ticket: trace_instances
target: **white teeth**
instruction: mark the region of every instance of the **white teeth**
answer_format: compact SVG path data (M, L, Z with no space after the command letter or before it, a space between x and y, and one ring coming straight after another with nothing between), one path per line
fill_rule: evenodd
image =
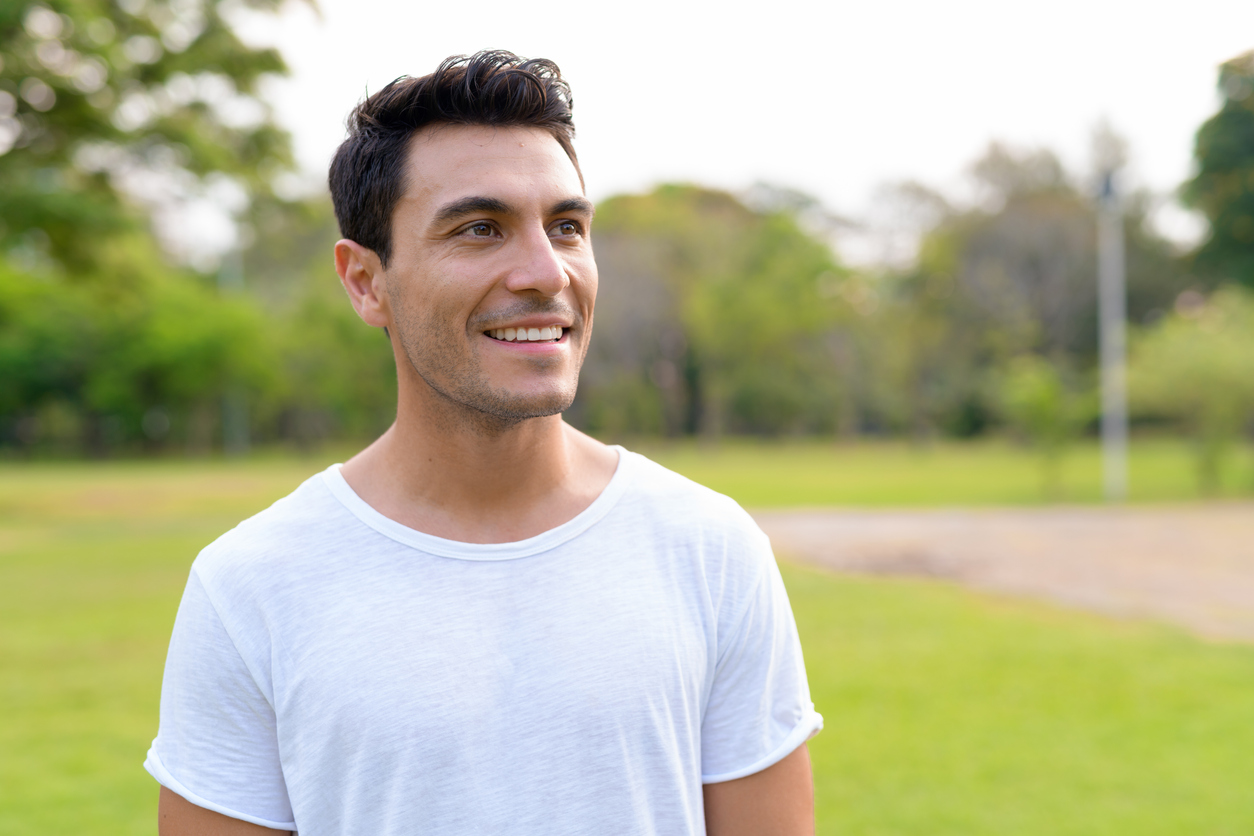
M494 329L489 332L491 336L498 340L507 341L553 341L560 340L563 335L563 329L560 325L541 328L517 328Z

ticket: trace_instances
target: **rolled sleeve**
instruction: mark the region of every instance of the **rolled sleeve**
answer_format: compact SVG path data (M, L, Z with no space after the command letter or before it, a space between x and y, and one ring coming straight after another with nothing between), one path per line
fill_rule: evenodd
M770 557L736 625L719 643L719 654L702 728L702 782L707 783L726 781L758 772L781 760L822 728L822 720L811 701L800 643L788 598L776 562Z
M159 730L143 766L158 782L195 804L223 814L274 829L296 829L281 766L273 705L247 661L243 658L194 568L179 608L167 658L161 696Z

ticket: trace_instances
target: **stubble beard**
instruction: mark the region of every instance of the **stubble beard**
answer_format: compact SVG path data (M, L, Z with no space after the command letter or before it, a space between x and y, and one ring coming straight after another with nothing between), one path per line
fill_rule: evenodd
M448 409L440 410L455 424L491 434L498 434L529 420L562 413L570 407L576 394L578 376L586 351L586 342L576 359L569 380L549 391L530 395L523 395L492 385L482 368L475 349L464 355L456 349L457 340L449 341L439 338L437 330L411 321L396 330L402 351L411 369L439 398ZM543 303L527 303L497 314L498 318L520 318L526 314L563 312L567 309L547 301ZM538 358L534 361L540 369L560 364L556 358ZM473 321L468 327L470 334L478 333Z

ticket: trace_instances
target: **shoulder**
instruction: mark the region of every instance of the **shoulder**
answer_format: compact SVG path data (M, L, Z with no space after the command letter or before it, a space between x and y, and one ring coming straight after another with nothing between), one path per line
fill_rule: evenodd
M193 570L209 590L225 586L281 584L295 566L308 565L310 560L335 548L351 535L356 518L347 511L325 483L323 472L308 479L293 492L224 534L204 549L194 561Z
M620 503L622 507L613 536L617 547L633 555L648 555L677 586L695 591L717 620L716 634L726 634L779 575L769 540L750 515L731 498L695 482L638 454L627 453L631 482Z
M671 541L697 547L729 557L740 557L752 563L771 558L769 540L749 514L734 500L668 469L640 454L624 451L631 467L631 483L623 498L624 511L633 516L647 518L654 533Z
M684 517L694 523L757 530L757 526L750 515L742 509L736 501L665 467L639 453L623 451L631 459L633 491L638 501L656 505L659 509L674 508L682 511Z

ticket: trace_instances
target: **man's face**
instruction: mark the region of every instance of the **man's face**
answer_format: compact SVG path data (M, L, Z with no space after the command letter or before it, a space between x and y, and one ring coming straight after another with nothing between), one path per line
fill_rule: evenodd
M507 422L560 413L572 403L591 330L598 278L590 240L592 206L584 196L576 168L553 137L541 129L442 125L423 130L411 140L404 194L395 209L392 222L392 256L384 274L393 333L415 373L439 397Z

